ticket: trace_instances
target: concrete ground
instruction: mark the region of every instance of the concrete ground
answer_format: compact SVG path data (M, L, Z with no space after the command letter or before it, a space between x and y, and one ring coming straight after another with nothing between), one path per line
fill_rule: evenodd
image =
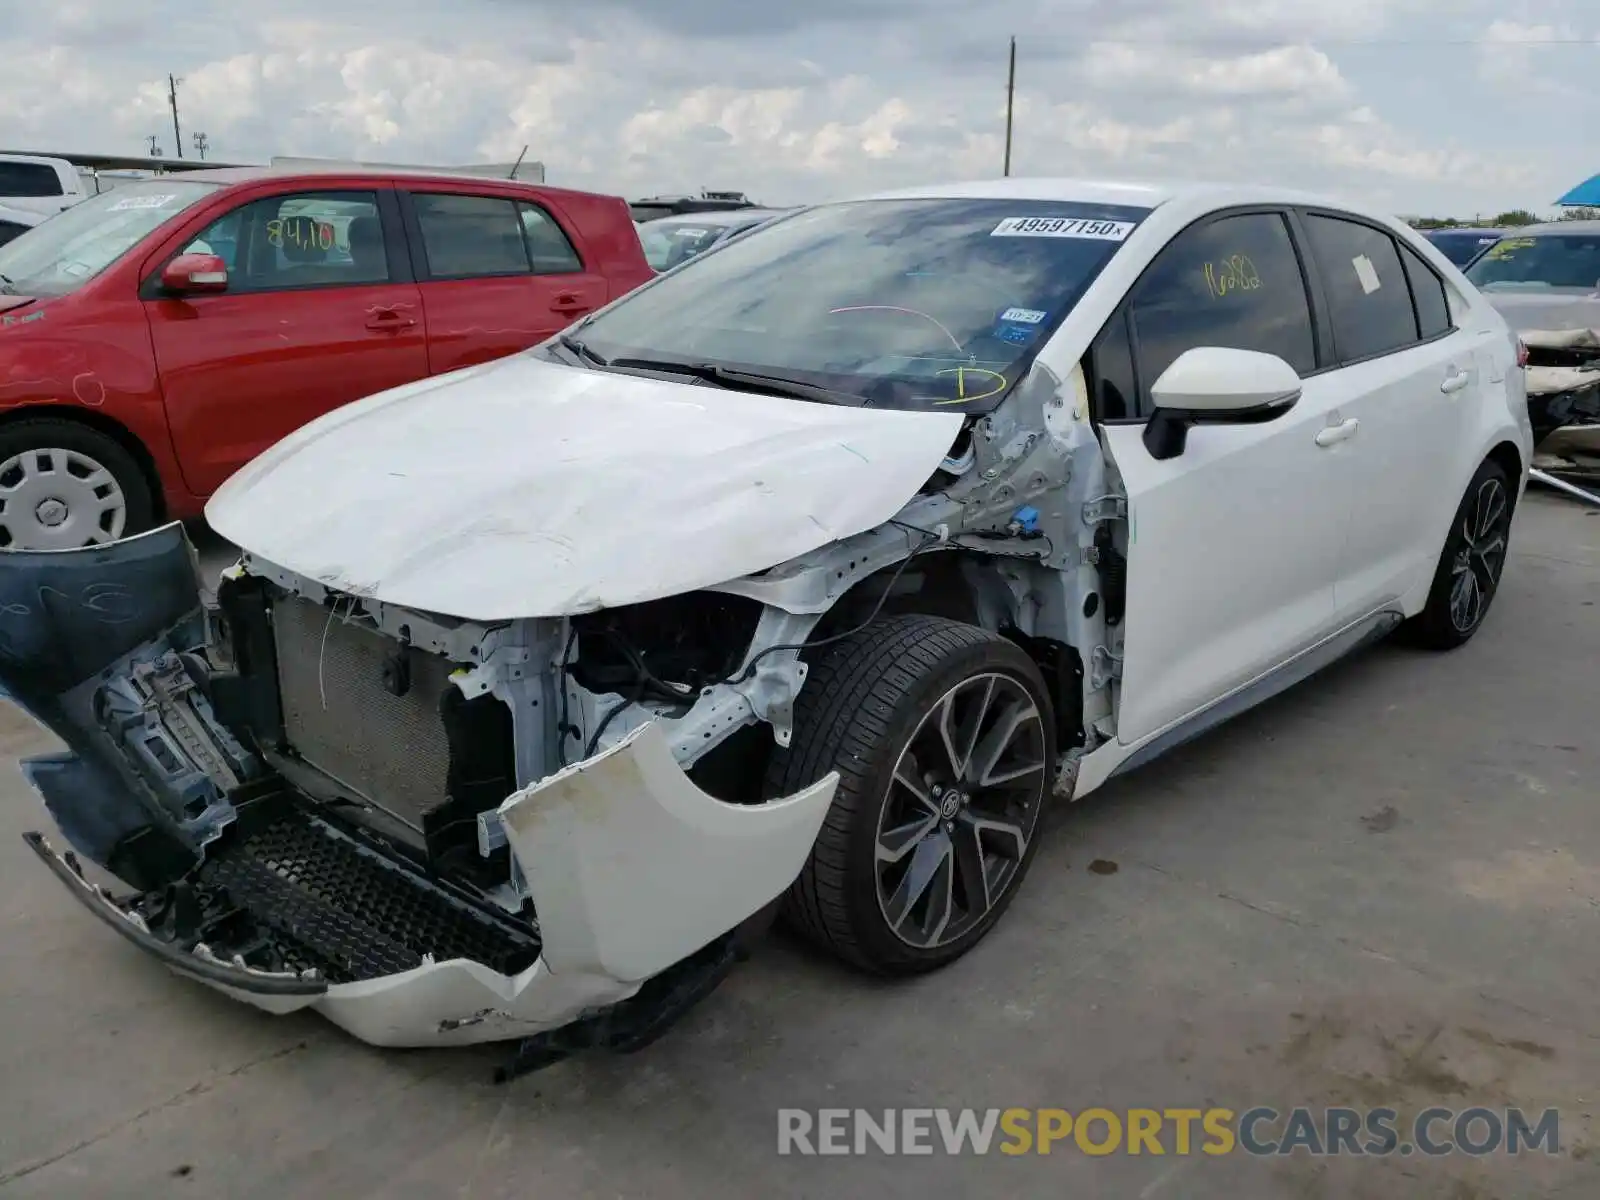
M1534 493L1519 516L1504 586L1484 632L1462 652L1437 657L1382 645L1057 816L1025 889L993 937L940 975L889 986L862 979L778 937L661 1042L636 1056L570 1062L502 1087L489 1082L500 1051L378 1052L313 1017L271 1018L175 978L94 923L52 881L16 836L42 819L18 774L0 767L0 1195L11 1197L418 1197L1069 1196L1188 1200L1295 1197L1512 1198L1600 1196L1600 1022L1600 738L1600 514ZM1064 1142L1049 1156L779 1158L776 1110L785 1107L1150 1107L1386 1105L1402 1112L1477 1104L1560 1110L1561 1154L1504 1158L1175 1156L1091 1157ZM51 740L12 710L0 711L0 758L50 749Z

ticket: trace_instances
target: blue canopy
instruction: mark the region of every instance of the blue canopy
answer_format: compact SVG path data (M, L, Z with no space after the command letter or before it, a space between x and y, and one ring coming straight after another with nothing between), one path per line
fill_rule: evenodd
M1556 204L1563 207L1600 207L1600 175L1595 175L1571 190L1559 199Z

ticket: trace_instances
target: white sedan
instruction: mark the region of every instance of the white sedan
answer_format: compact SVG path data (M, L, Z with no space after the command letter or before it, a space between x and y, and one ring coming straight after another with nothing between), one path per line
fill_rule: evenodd
M1080 796L1392 630L1441 650L1471 639L1493 603L1532 449L1518 344L1504 322L1443 256L1398 220L1325 199L1268 189L1009 180L928 188L809 208L704 253L529 352L365 399L301 429L237 474L210 502L209 523L243 549L203 623L179 527L83 552L12 554L0 574L3 683L77 752L27 765L66 841L129 885L123 896L98 890L44 834L29 835L44 862L104 922L189 977L274 1012L310 1006L371 1043L426 1045L527 1037L533 1056L645 1040L713 985L770 913L860 968L896 975L939 967L972 949L998 921L1028 872L1051 796Z

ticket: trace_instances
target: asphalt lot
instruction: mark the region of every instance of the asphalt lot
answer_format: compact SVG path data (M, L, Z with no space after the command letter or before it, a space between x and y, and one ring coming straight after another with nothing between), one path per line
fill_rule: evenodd
M501 1087L489 1080L504 1051L375 1052L314 1017L271 1018L175 978L97 925L56 886L17 837L43 816L9 759L51 748L52 738L0 705L0 1124L0 1196L11 1197L386 1197L1100 1196L1147 1200L1382 1197L1459 1199L1600 1196L1600 954L1600 737L1600 517L1569 501L1531 493L1517 521L1505 583L1484 632L1460 653L1436 657L1382 645L1056 816L1049 839L1009 917L980 949L939 975L895 986L865 981L777 937L662 1042L636 1056L569 1062ZM1406 1113L1476 1104L1560 1109L1562 1154L1489 1159L1176 1157L1088 1157L1065 1143L1049 1156L779 1158L776 1113L780 1107L1150 1107L1388 1105Z

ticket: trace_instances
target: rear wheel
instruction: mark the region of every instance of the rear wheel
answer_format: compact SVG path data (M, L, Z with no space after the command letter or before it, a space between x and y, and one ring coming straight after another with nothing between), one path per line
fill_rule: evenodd
M766 784L769 796L791 794L836 769L840 785L810 858L785 900L784 917L804 936L857 966L880 973L905 974L937 968L962 955L988 933L1012 900L1032 860L1055 765L1054 725L1048 693L1036 666L1017 645L977 627L923 615L886 618L823 652L797 699L792 745L775 753Z
M1449 650L1464 644L1480 629L1496 594L1505 564L1514 499L1509 480L1503 468L1493 461L1485 461L1474 476L1458 508L1439 561L1425 608L1407 623L1404 630L1414 644L1430 649Z
M154 522L154 505L149 485L135 460L118 442L94 429L65 419L26 419L0 427L0 550L63 550L104 543L147 530Z

